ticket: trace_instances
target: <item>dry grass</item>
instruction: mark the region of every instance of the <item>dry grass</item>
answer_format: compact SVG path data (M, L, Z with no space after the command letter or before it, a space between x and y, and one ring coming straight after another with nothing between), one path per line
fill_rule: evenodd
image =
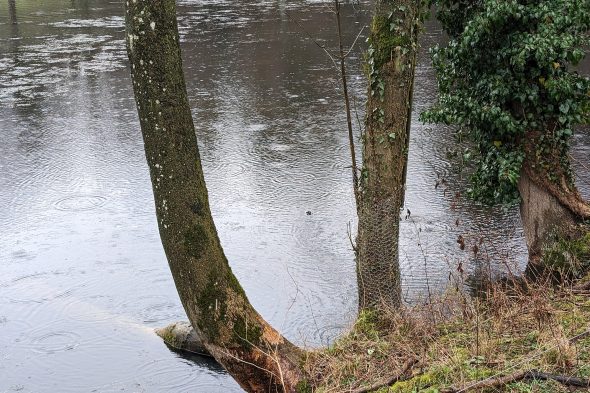
M411 356L420 360L405 381L383 388L378 392L442 392L452 386L458 390L485 379L533 369L549 373L590 378L590 336L571 341L572 338L590 329L590 293L576 293L570 289L556 289L547 283L524 284L508 288L499 284L491 286L477 299L456 291L448 291L434 303L418 307L406 308L393 313L389 311L362 313L350 332L335 342L330 348L312 353L306 361L305 370L311 376L307 390L320 393L337 392L350 392L360 387L370 385L394 375ZM553 382L520 381L487 391L538 392L552 392L567 391L563 386Z

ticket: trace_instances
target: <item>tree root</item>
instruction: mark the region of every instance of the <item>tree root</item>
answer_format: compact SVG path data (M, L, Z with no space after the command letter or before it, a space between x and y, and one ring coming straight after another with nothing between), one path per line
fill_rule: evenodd
M397 373L385 380L380 381L372 385L365 387L357 388L351 391L351 393L366 393L374 391L379 389L383 387L391 385L401 380L407 379L407 375L409 370L419 361L413 357L406 361L401 369Z

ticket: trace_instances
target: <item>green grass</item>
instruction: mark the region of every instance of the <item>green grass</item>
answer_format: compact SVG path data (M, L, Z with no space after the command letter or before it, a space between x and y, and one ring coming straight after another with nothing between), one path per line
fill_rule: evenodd
M428 393L442 392L450 387L462 388L485 379L533 369L549 373L590 378L590 337L573 343L568 340L590 328L590 294L576 294L568 290L553 289L550 285L528 284L526 290L491 287L482 298L471 298L459 292L448 292L433 304L405 309L400 312L363 312L352 329L327 349L314 352L309 356L304 367L309 376L309 391L321 393L346 392L384 380L395 374L409 357L414 357L420 361L406 379L380 389L378 393L392 392L403 393L423 392ZM490 392L564 392L569 390L554 381L532 381L524 380L486 390Z

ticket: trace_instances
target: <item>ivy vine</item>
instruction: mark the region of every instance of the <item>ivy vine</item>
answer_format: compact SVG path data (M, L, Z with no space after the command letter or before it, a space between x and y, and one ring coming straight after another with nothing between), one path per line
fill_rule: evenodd
M531 131L541 133L536 153L539 162L550 178L552 173L566 174L572 180L567 154L574 126L589 122L590 104L590 79L577 73L574 68L585 56L584 48L590 46L590 0L434 0L440 10L437 15L450 39L446 46L433 48L431 52L437 76L439 95L438 102L421 116L423 121L458 126L458 131L467 134L473 143L475 169L469 194L474 198L488 203L513 204L519 200L517 185L525 158L524 143Z

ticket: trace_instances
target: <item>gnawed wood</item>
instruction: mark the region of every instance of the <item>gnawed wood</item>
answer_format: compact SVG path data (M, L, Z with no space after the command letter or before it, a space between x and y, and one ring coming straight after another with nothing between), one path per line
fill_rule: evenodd
M543 132L531 131L526 134L523 144L525 157L522 167L518 188L521 198L521 217L529 254L529 264L527 272L535 276L542 272L546 268L544 254L546 250L550 250L560 240L573 240L584 235L583 231L578 230L580 225L590 217L590 206L581 196L575 185L568 168L567 157L563 157L565 153L559 146L546 146Z
M204 356L210 357L212 356L206 348L189 322L185 321L178 321L172 323L165 327L161 328L155 330L156 334L163 339L165 343L176 350L183 352L187 352Z

